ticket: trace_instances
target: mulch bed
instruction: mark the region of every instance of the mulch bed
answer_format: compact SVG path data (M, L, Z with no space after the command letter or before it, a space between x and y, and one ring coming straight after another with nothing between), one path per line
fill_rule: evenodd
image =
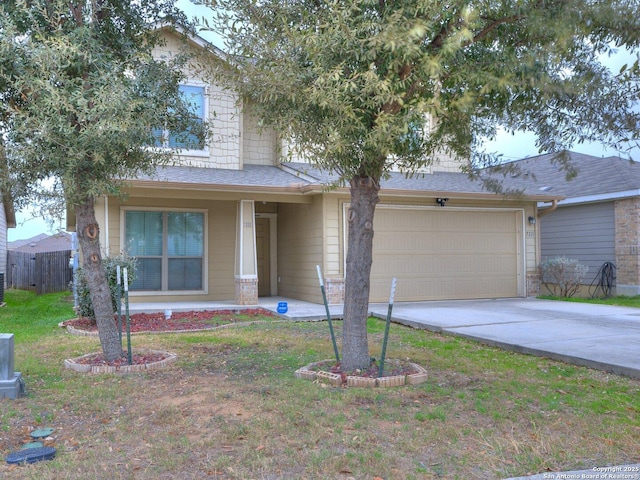
M173 312L170 318L166 319L163 312L147 313L137 313L130 315L130 333L157 333L194 330L193 331L205 330L246 321L247 317L275 317L276 315L269 311L258 308L256 309L228 310L191 311L183 312ZM74 359L75 363L96 366L113 366L118 367L129 365L127 353L123 351L123 355L110 362L105 361L102 352ZM138 353L132 352L132 365L150 364L162 361L169 357L170 353L160 352L152 352ZM83 317L62 322L62 326L71 326L76 329L92 332L98 332L96 322L90 318ZM122 319L124 336L126 319L123 314ZM238 315L242 315L242 319L238 319ZM117 317L113 320L117 325Z
M87 355L74 359L75 363L86 365L99 366L110 366L121 367L129 364L127 354L123 351L123 356L119 357L114 360L109 362L105 361L102 353L98 353L91 355ZM132 353L132 365L149 364L159 362L168 358L171 354L164 352L151 352L147 353Z
M166 319L163 312L149 313L137 313L130 315L130 329L131 333L151 332L155 333L188 330L197 330L210 329L229 324L238 323L238 314L245 317L260 316L276 317L273 313L263 309L194 311L182 312L173 312L170 318ZM64 321L63 326L69 325L77 329L93 332L97 332L97 326L94 320L85 317ZM123 331L125 330L125 319L122 315Z
M379 378L379 365L375 360L371 362L368 368L354 371L343 371L340 362L330 361L316 363L310 369L313 371L327 371L331 373L339 375L346 381L346 376L356 376L364 378ZM385 377L403 375L409 375L419 373L413 365L409 362L405 362L393 360L385 362L383 373Z

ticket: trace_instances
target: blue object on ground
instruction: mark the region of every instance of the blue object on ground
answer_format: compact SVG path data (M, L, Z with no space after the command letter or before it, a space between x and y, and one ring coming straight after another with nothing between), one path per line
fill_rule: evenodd
M31 432L30 435L33 439L43 438L47 437L53 433L54 429L52 428L40 428L42 429L37 429Z
M35 448L31 448L9 453L6 458L6 462L9 464L35 463L40 461L53 459L56 453L56 449L52 447L39 447Z
M31 442L26 444L21 447L21 450L35 448L43 447L44 446L42 442L37 441L35 442Z
M277 308L277 312L281 314L287 313L288 309L288 305L287 302L279 302Z

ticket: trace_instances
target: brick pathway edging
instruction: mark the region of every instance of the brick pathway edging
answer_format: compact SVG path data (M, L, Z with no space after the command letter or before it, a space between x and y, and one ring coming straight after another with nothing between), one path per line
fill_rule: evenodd
M324 361L312 363L295 371L293 375L297 378L321 382L334 386L361 387L369 388L378 387L391 387L407 385L417 385L423 383L428 379L427 370L417 364L409 363L416 371L416 373L406 375L384 376L379 378L375 378L352 376L347 376L345 384L341 375L321 370L319 371L311 370L318 365L332 360L326 360Z

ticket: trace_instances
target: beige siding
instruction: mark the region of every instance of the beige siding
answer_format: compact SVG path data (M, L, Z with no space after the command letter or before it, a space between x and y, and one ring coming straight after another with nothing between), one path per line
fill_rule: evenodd
M278 295L312 302L321 303L322 298L317 276L316 265L322 265L323 241L323 224L322 220L323 204L321 197L315 197L312 205L300 205L280 204L278 212Z
M461 173L461 166L464 165L464 160L458 159L443 153L435 155L432 164L430 165L430 169L429 173L438 172L446 172Z
M237 94L218 85L210 84L204 76L198 73L196 64L190 64L184 72L187 84L207 85L206 97L208 101L208 118L211 128L211 137L208 147L208 151L195 154L178 154L179 163L190 166L232 169L241 169L240 155L241 151L241 118ZM198 47L188 46L177 36L165 33L166 44L155 49L153 54L158 58L172 58L176 52L182 51L186 48L200 48Z
M243 115L242 160L244 164L273 165L277 164L277 135L271 128L261 128L257 117L253 115L250 106L245 103L243 111Z
M323 249L324 255L323 272L326 277L342 278L344 274L343 224L342 220L343 212L343 205L348 201L348 197L328 194L324 196L323 219L324 217L324 240Z

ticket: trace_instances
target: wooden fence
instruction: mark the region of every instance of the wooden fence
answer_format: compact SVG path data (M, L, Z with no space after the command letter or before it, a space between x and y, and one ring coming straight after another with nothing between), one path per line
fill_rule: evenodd
M34 290L38 294L58 292L68 290L73 277L73 272L69 265L71 250L35 253L8 251L6 282L8 288L24 290Z

